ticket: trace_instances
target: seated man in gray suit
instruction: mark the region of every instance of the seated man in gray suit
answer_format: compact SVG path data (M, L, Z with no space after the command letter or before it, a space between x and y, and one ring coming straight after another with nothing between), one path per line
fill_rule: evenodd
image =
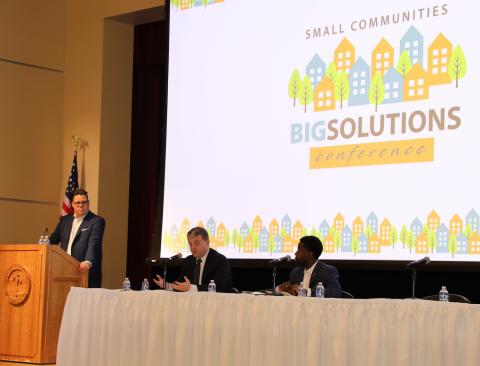
M60 221L55 230L50 237L51 244L61 244L61 248L80 262L79 269L83 272L89 271L88 287L101 287L101 272L102 250L102 243L105 226L105 220L101 217L96 215L89 210L89 204L88 193L82 189L77 189L73 192L72 199L72 203L74 214L61 217Z
M295 260L299 265L292 270L289 277L289 281L278 286L278 291L287 292L297 297L299 285L303 281L304 287L308 289L308 296L315 296L315 287L320 281L325 288L325 297L341 297L341 286L339 282L339 277L338 270L334 267L323 263L318 259L323 251L323 246L320 240L314 236L303 236L298 243L298 248L295 254Z

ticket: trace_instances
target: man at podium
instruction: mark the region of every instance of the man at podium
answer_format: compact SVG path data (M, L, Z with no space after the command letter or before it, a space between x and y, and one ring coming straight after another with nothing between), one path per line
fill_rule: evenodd
M79 268L83 272L89 271L89 276L88 287L101 287L101 271L102 249L102 243L105 226L105 219L89 211L89 203L88 194L85 190L78 188L73 192L72 203L74 214L61 217L59 223L50 237L50 244L56 244L60 243L62 249L79 261L81 262Z

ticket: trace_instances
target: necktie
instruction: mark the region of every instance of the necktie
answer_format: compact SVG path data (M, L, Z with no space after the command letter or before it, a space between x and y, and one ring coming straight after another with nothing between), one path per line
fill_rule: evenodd
M198 285L200 284L200 275L201 259L197 258L196 261L195 265L194 272L193 284Z

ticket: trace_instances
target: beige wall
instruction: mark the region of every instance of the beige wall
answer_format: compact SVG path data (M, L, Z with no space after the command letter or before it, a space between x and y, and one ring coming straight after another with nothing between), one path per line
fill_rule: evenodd
M3 179L0 183L0 242L24 242L36 240L44 226L54 227L71 165L73 150L70 140L73 134L83 136L85 143L78 156L80 183L88 191L92 202L91 209L106 218L107 226L104 239L103 286L110 288L118 287L125 274L128 216L132 66L133 25L106 18L127 19L131 23L142 17L127 16L132 13L136 15L152 12L150 8L165 6L164 0L46 0L2 1L0 7L0 97L7 95L8 103L0 98L0 132L9 139L8 144L0 145L0 161Z

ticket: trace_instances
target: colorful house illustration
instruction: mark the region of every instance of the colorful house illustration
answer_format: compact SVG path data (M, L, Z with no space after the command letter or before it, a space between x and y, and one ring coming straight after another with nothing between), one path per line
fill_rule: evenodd
M368 253L368 240L365 234L362 233L358 238L359 242L359 247L358 252L361 253Z
M403 95L404 79L400 74L395 68L391 67L384 75L384 88L385 92L383 102L381 103L392 103L401 102L403 99Z
M203 4L203 0L195 0L194 6L196 7L201 6L205 5Z
M480 254L480 236L479 234L475 234L470 237L469 242L468 254Z
M380 239L377 235L376 233L373 233L368 240L368 253L380 253Z
M427 217L427 221L426 223L428 227L431 231L437 231L438 228L440 224L440 217L436 211L434 210L432 210L430 214Z
M271 237L275 237L280 231L278 222L276 219L272 219L269 226L269 236Z
M452 54L452 44L441 32L438 35L428 48L428 69L429 75L430 85L446 84L451 82L450 76L448 74L448 66L451 54Z
M198 221L198 222L196 226L203 228L205 228L205 226L202 220Z
M190 229L190 223L188 219L186 218L182 221L181 228L181 233L185 235L187 234Z
M268 248L269 234L267 229L265 228L267 227L263 227L260 233L259 238L259 252L268 252Z
M282 220L281 227L281 229L285 231L286 234L290 235L291 233L291 229L292 223L291 225L291 220L288 215L285 215Z
M327 77L323 77L319 84L315 87L314 92L314 104L313 106L315 111L334 110L335 108L334 85Z
M293 246L294 246L292 237L288 235L286 235L284 239L283 246L283 252L286 253L292 253L293 251Z
M283 240L280 234L279 234L275 236L274 240L273 253L282 253L283 249Z
M457 237L457 254L468 254L468 249L469 245L467 237L462 233Z
M380 226L380 236L381 244L384 245L391 245L390 240L391 224L388 219L385 218L381 223Z
M429 253L428 240L427 236L423 233L422 233L418 235L415 241L415 253L420 254L427 254Z
M324 252L327 253L334 253L335 251L335 245L333 236L330 234L329 234L325 237L323 245L324 247Z
M246 222L245 222L241 225L240 230L240 235L242 239L242 240L246 240L245 239L249 234L250 229Z
M177 238L178 234L178 229L176 225L173 225L170 230L170 235L173 241L174 239L174 242Z
M358 216L357 216L353 222L352 227L353 225L353 231L352 229L353 236L359 237L363 232L364 230L364 223L362 219Z
M216 241L216 247L225 246L225 237L226 229L224 224L222 223L221 222L218 226L217 230Z
M422 68L420 64L415 64L407 74L404 81L404 88L403 99L406 101L420 100L424 99L428 99L429 95L429 86L430 86L428 73Z
M338 73L345 72L348 76L350 70L352 66L355 61L355 48L345 36L334 51L334 62L337 69Z
M243 252L246 253L253 253L253 243L252 236L248 234L244 240L243 245Z
M373 51L371 56L371 75L372 79L378 72L382 77L387 70L394 66L394 48L389 42L382 38Z
M417 63L423 66L423 36L414 26L410 26L410 27L401 39L400 42L400 54L406 51L409 55L412 65Z
M206 229L209 233L210 236L215 237L216 233L216 224L213 218L211 216L207 222L207 226Z
M448 229L445 224L442 223L437 230L437 246L436 251L439 253L448 253L449 241L449 233Z
M370 86L370 66L366 63L362 57L359 57L350 70L349 79L350 88L350 92L348 101L348 105L362 105L369 104L369 99L368 95Z
M326 71L326 65L324 61L323 61L316 53L308 64L307 63L306 70L306 75L310 78L313 88L317 87L316 86L321 80L324 76Z
M343 229L341 234L342 236L342 242L341 251L344 252L351 252L352 250L352 231L348 225L346 225Z
M330 230L330 227L327 221L325 220L323 220L319 227L319 231L321 235L322 238L326 238Z
M252 229L254 234L259 235L263 225L262 222L261 218L257 215L254 220L253 223Z
M378 219L374 212L371 212L367 217L366 222L368 228L369 226L372 232L373 233L378 233Z
M337 213L333 220L333 226L336 231L336 232L341 233L344 227L345 223L344 217L339 213Z
M455 234L453 235L458 236L463 230L463 222L460 217L459 217L456 213L451 219L449 224L450 234Z
M304 228L300 221L298 219L293 226L292 240L296 242L298 242L298 241L302 235Z
M414 235L415 238L417 238L420 234L422 231L423 226L421 222L418 218L415 218L412 222L410 226L410 230Z
M479 233L479 216L474 209L471 209L467 215L465 221L466 225L470 225L472 232Z
M191 0L180 0L180 9L183 10L189 9L191 6Z

